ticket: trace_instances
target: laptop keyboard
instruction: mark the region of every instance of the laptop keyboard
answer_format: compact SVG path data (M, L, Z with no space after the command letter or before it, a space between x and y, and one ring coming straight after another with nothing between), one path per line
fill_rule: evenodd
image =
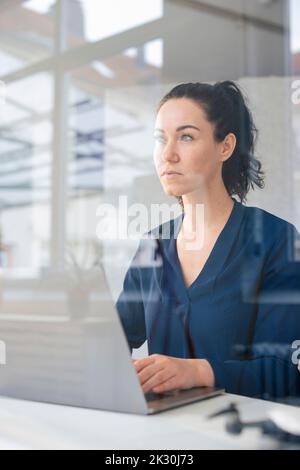
M178 394L178 391L177 391L173 390L175 391L164 392L166 393L161 393L147 392L145 395L146 401L151 401L166 398L172 396L174 396Z

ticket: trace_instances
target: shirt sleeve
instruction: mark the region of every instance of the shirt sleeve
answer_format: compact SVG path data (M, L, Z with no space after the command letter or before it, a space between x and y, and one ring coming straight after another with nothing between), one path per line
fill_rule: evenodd
M140 347L146 340L146 332L144 306L143 300L142 289L141 276L139 264L139 256L141 248L141 242L124 279L122 291L117 301L116 306L121 322L131 353L133 348L135 349Z
M300 339L300 264L290 259L291 253L290 235L293 231L293 238L300 236L288 223L281 232L280 239L272 249L266 262L259 296L257 302L257 315L253 330L251 345L245 345L243 356L235 360L222 361L215 358L209 361L214 371L216 386L224 388L227 392L268 399L300 396L300 373L294 359L293 341Z

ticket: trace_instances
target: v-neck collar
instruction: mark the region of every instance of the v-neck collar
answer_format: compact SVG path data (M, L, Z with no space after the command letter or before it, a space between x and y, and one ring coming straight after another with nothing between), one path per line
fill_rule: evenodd
M179 282L178 288L183 288L185 292L189 297L194 295L197 288L204 284L210 283L212 285L210 281L214 281L217 276L222 269L231 251L232 246L235 240L240 227L244 210L244 206L233 198L234 205L227 221L218 237L208 258L201 271L189 287L185 284L182 272L178 255L176 242L184 217L184 213L175 219L173 221L173 227L170 236L170 240L167 240L167 244L165 253L169 261L176 273L176 283Z

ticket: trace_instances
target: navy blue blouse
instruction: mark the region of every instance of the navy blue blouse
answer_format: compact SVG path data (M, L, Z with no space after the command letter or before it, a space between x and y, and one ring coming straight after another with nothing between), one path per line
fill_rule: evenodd
M300 263L295 262L293 252L295 237L299 237L294 227L285 221L263 210L253 207L247 207L234 200L234 204L231 214L202 270L194 282L187 288L184 281L177 253L176 240L184 214L151 231L147 239L142 239L124 281L124 286L116 305L130 348L138 348L148 339L149 354L157 353L180 358L205 358L210 362L215 374L216 386L224 387L228 392L264 398L271 398L300 395L300 374L292 360L294 350L291 343L300 338Z

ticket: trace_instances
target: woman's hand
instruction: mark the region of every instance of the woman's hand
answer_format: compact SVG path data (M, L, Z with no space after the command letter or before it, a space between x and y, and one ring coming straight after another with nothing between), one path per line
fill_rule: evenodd
M187 389L199 386L214 386L214 375L211 367L207 360L199 359L187 359L177 358L158 354L154 354L141 359L132 360L137 373L144 393L151 391L157 393L161 393L177 389Z

